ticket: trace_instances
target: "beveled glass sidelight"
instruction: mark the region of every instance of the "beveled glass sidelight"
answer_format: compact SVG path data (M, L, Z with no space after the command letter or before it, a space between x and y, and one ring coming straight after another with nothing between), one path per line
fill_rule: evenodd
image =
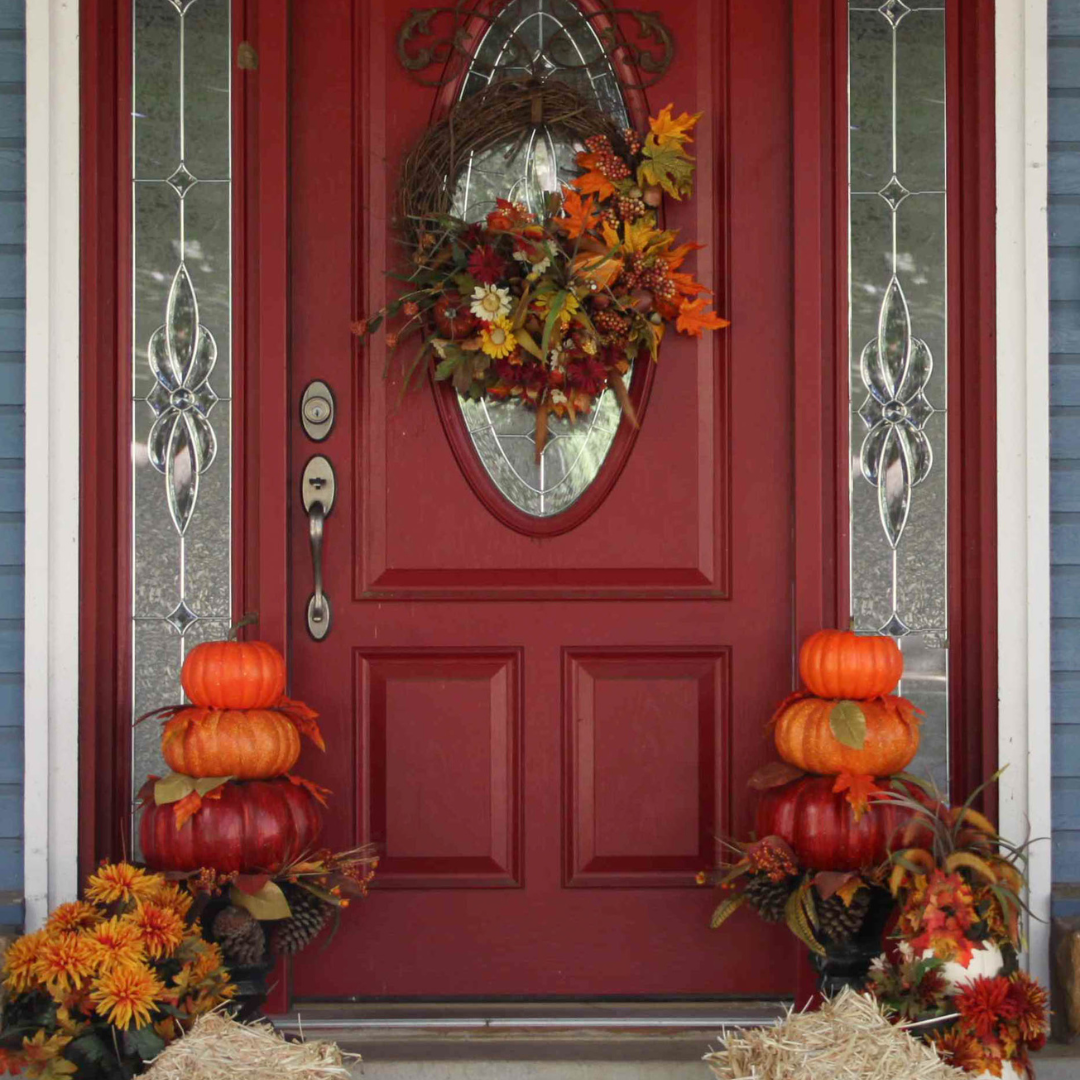
M473 447L495 487L515 507L531 517L547 518L565 511L581 497L597 477L613 445L622 412L612 390L605 389L590 414L575 421L551 417L545 449L536 461L535 412L514 399L473 401L458 393L457 400ZM529 74L536 66L549 71L549 77L573 84L597 108L607 112L621 128L629 125L629 116L618 78L596 30L572 0L511 0L486 32L462 81L461 99L478 92L500 77ZM508 156L511 144L471 156L457 181L453 212L468 221L481 220L501 197L524 203L532 212L542 212L545 193L559 190L578 175L574 157L581 148L543 125L532 132L522 146ZM549 57L569 66L554 67ZM623 378L629 386L632 370Z
M850 549L851 616L856 630L894 635L904 653L905 673L900 690L925 711L920 754L914 767L948 790L947 446L946 115L945 0L887 0L883 3L849 0L849 111Z
M134 0L132 7L132 429L132 658L134 716L182 700L178 671L188 650L200 641L224 637L231 620L231 248L232 226L231 151L231 0ZM137 788L149 772L163 773L158 732L145 723L133 735L133 779Z

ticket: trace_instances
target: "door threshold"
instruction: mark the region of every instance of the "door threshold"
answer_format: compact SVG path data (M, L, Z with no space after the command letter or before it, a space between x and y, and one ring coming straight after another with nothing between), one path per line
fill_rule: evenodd
M285 1035L336 1041L343 1049L359 1051L368 1060L448 1060L489 1059L514 1060L697 1060L725 1028L773 1025L785 1016L792 1002L777 1000L701 1000L680 1002L578 1002L369 1003L323 1002L300 1003L290 1014L270 1018Z

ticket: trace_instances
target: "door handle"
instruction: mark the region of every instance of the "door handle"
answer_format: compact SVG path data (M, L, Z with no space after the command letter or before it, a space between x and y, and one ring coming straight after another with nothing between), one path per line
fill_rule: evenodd
M336 495L335 475L330 461L322 455L316 455L309 460L304 470L301 486L302 503L309 518L309 531L313 576L313 592L308 602L306 614L308 631L317 642L323 640L329 632L331 623L331 607L329 598L324 590L323 573L323 546L326 519L332 510Z

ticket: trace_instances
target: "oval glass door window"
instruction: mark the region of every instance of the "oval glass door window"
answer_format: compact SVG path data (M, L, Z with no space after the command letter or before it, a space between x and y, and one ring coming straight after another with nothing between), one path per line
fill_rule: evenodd
M550 418L547 443L538 463L535 452L536 413L514 399L474 401L455 393L471 442L492 483L511 504L533 518L547 518L560 513L576 502L597 478L613 444L623 411L609 388L599 396L591 413L576 420ZM622 127L629 126L629 115L617 75L607 57L597 32L573 0L510 0L482 39L462 83L461 99L477 93L499 77L530 75L521 50L530 50L529 62L551 70L551 78L569 83ZM533 131L524 146L508 159L510 144L471 156L457 183L452 213L468 221L481 221L501 197L524 203L534 214L543 212L545 193L559 190L579 175L574 155L584 148L542 126ZM623 376L628 388L634 371Z

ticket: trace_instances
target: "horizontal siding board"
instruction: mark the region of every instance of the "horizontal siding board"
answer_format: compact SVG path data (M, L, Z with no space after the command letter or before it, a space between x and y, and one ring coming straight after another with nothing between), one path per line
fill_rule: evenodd
M1051 38L1058 35L1073 36L1080 36L1080 4L1075 0L1049 0L1048 7L1048 28Z
M13 245L24 245L26 238L26 216L25 203L22 195L16 195L17 201L0 200L0 244Z
M0 839L0 889L21 888L22 880L23 845L20 839Z
M1080 672L1074 670L1051 672L1051 714L1055 725L1080 724ZM0 693L4 689L0 683Z
M1052 733L1052 776L1057 777L1069 777L1075 775L1075 763L1080 761L1080 723L1076 722L1065 724L1055 722L1051 725Z
M1054 830L1080 830L1080 776L1056 777L1052 783L1052 820Z
M1080 407L1055 405L1051 407L1050 440L1051 459L1080 459Z
M23 353L14 352L6 354L0 354L0 405L23 405L25 401L25 377L26 371Z
M1050 391L1052 404L1056 407L1080 408L1080 356L1051 356L1050 377ZM3 374L3 364L0 364L0 379ZM0 381L0 394L2 394L2 381Z
M5 36L0 39L0 83L14 84L21 83L25 92L26 65L25 58L25 39L21 36Z
M1080 515L1069 513L1052 512L1051 517L1051 565L1073 565L1080 564ZM2 562L2 542L0 542L0 562Z
M23 513L25 502L25 474L24 463L20 460L0 459L0 513Z
M22 782L23 760L23 745L21 728L0 728L0 784L18 784Z
M16 192L25 193L26 187L26 151L22 148L0 147L0 192Z
M1070 41L1064 42L1051 38L1048 49L1048 84L1051 89L1064 88L1072 89L1080 87L1080 49ZM1051 128L1051 138L1054 133Z
M1051 600L1052 616L1056 619L1075 618L1080 620L1080 566L1068 565L1052 567L1051 578ZM0 591L3 586L3 577L0 575ZM1080 670L1080 657L1075 668Z
M1080 655L1080 618L1052 618L1051 623L1051 670L1077 670L1077 659ZM1077 774L1080 775L1080 757L1077 757ZM3 632L0 628L0 646L2 646Z
M1080 300L1052 301L1050 307L1050 351L1051 355L1064 354L1080 354Z
M17 145L22 144L25 138L26 112L26 99L24 94L4 93L4 86L0 82L0 138L11 141Z
M1054 510L1060 512L1080 512L1080 461L1059 459L1051 461L1051 505Z
M6 728L20 728L23 724L24 696L23 682L20 674L0 674L0 731Z
M1048 169L1048 192L1051 196L1080 194L1080 151L1050 145ZM0 162L0 179L2 179L2 162Z
M0 567L0 620L23 620L25 604L25 573L23 567Z
M0 0L0 29L25 29L25 10L26 0Z
M1052 871L1054 880L1073 882L1080 881L1080 830L1054 830L1052 841Z
M19 839L22 835L22 814L23 810L22 789L21 785L9 784L0 786L0 839Z
M1051 90L1048 102L1048 117L1050 136L1052 143L1071 142L1080 142L1080 112L1077 108L1078 100L1074 90L1064 92Z
M1050 198L1048 209L1048 219L1049 241L1052 249L1075 247L1080 246L1080 200L1060 198Z
M1052 300L1067 300L1080 299L1080 249L1059 249L1053 250L1049 264L1050 294Z

